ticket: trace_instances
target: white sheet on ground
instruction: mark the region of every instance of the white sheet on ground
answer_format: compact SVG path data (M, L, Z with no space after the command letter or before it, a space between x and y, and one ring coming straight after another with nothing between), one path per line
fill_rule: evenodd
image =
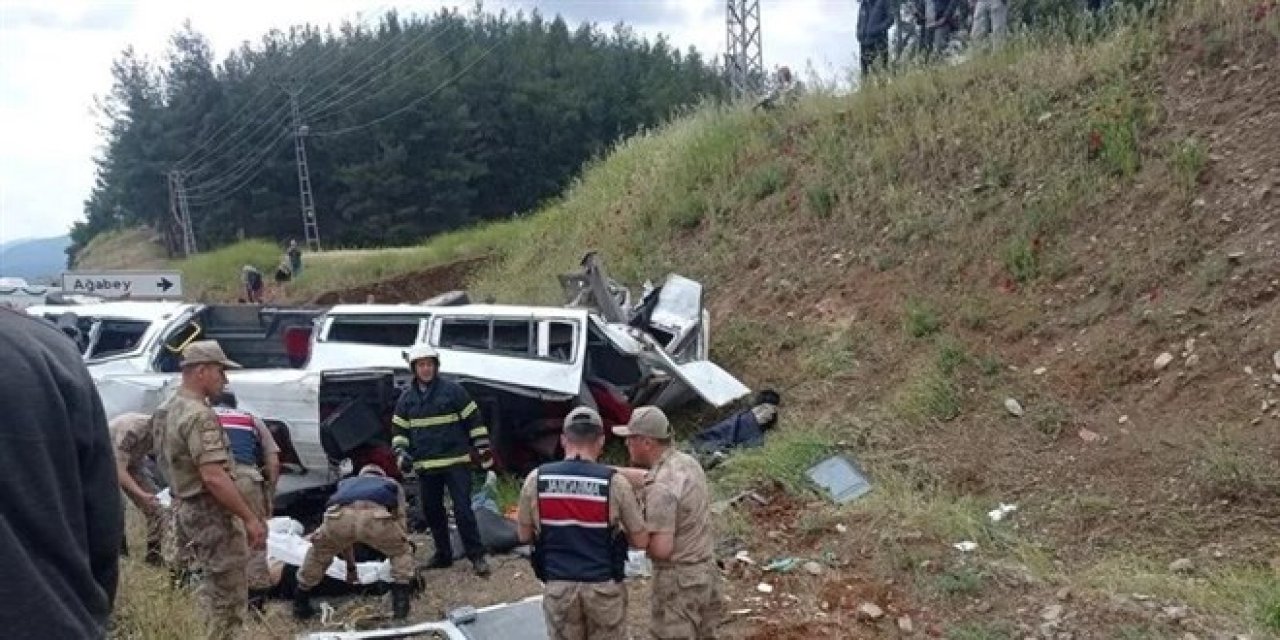
M299 533L303 530L302 525L293 519L285 517L271 518L268 524L269 533L267 547L268 562L278 561L291 565L300 567L312 544ZM357 563L357 575L359 583L368 585L380 582L392 582L390 564L387 560L375 562L371 561ZM326 569L325 576L341 581L346 581L346 561L336 556Z

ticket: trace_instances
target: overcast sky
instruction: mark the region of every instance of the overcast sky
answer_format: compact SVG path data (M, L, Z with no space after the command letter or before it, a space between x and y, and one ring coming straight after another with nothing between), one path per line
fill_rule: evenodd
M0 0L0 244L18 238L59 236L83 216L83 204L94 181L94 160L103 146L93 100L111 89L110 62L129 44L155 61L163 54L169 36L187 19L211 42L220 58L245 40L256 42L265 31L301 23L330 24L348 20L370 21L390 7L405 13L423 13L444 6L470 8L474 3L449 1L390 2L377 0L132 0ZM855 59L856 0L763 0L762 16L765 65L769 70L784 63L799 71L809 63L825 78L842 77ZM674 46L694 46L709 58L723 53L725 36L724 0L489 0L485 8L537 8L547 15L559 13L572 23L586 20L604 23L627 22L645 37L666 34Z

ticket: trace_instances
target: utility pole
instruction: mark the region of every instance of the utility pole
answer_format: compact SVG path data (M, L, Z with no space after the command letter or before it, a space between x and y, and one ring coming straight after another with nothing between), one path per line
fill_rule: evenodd
M764 76L762 49L760 0L727 0L726 14L727 34L725 60L727 80L736 95L743 95L757 89Z
M174 169L168 172L168 181L171 216L179 233L182 250L185 257L191 257L196 251L196 243L189 210L189 206L184 184L184 176L182 171Z
M304 225L304 235L306 244L310 251L316 252L320 251L320 240L308 167L305 141L309 128L302 123L298 101L298 90L289 91L293 127L294 131L296 156L300 194L300 202Z

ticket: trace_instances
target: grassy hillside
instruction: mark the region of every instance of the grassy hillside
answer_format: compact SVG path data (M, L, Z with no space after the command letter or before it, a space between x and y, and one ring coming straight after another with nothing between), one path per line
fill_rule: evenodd
M725 629L730 637L897 637L898 617L911 617L916 631L957 639L1041 637L1120 638L1275 636L1280 633L1280 376L1271 354L1280 349L1280 160L1280 15L1269 3L1183 2L1170 16L1140 18L1100 37L1035 36L953 67L907 71L851 95L812 95L785 111L706 108L623 143L542 212L393 255L316 256L350 281L307 283L308 292L355 285L357 277L398 275L466 256L492 256L471 280L472 290L505 301L558 303L555 274L574 268L584 250L601 250L615 276L633 283L675 270L708 284L716 359L754 385L782 389L785 424L764 449L738 455L712 475L721 495L752 486L773 498L769 506L731 509L719 523L760 561L785 555L822 559L821 576L762 574L758 567L733 565L728 570L731 608L752 608ZM872 495L838 509L809 493L800 475L807 464L834 450L858 459L877 484ZM855 609L873 601L890 613L884 622L859 622ZM1002 502L1019 505L1011 519L994 524L986 513ZM778 587L769 597L754 591L761 580ZM952 548L963 539L979 544L971 554ZM1025 415L1010 415L1007 399L1017 400Z

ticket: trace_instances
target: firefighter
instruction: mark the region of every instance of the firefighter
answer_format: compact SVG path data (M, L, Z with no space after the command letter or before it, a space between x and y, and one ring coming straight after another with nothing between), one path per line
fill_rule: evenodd
M490 574L474 513L471 509L472 476L470 467L475 460L487 471L493 462L488 435L477 405L461 385L439 377L439 355L430 345L417 345L404 354L415 377L399 398L393 416L394 435L392 443L403 470L413 469L418 474L423 515L431 532L436 551L427 568L442 569L452 566L453 557L443 493L448 490L453 506L453 513L466 555L477 575L486 577Z

